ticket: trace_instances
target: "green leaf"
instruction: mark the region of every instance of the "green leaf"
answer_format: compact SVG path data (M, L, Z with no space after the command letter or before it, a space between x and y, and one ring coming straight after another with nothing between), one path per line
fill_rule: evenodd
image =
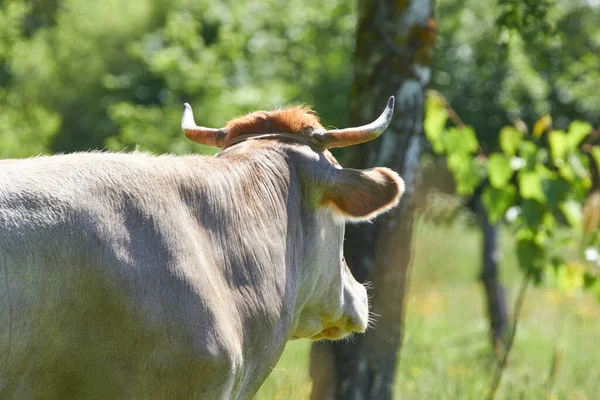
M424 124L424 128L426 135L432 146L436 154L440 154L444 151L444 147L442 139L448 116L447 111L444 106L443 100L440 96L433 94L429 94L427 100Z
M568 133L558 130L552 131L549 135L549 144L553 160L560 168L570 152L575 151L583 139L588 136L592 130L592 126L587 123L579 121L575 121L570 124Z
M525 140L521 142L519 146L519 150L521 157L527 159L533 156L535 156L538 151L538 148L535 143L532 142L527 140Z
M532 169L534 169L539 170L542 163L543 164L548 164L549 160L548 150L545 148L539 148L535 155L532 158Z
M524 168L526 170L530 170L534 169L538 162L538 157L541 149L534 143L527 140L525 140L520 143L519 148L519 156L526 161Z
M553 179L556 175L556 173L548 168L544 165L543 164L541 160L540 160L534 169L537 174L539 175L541 180Z
M572 183L576 178L577 177L572 167L568 164L563 164L559 169L559 175L569 182Z
M593 146L591 150L591 154L594 159L596 165L598 170L599 175L600 173L600 146Z
M514 204L516 197L516 189L513 185L509 185L502 188L487 187L482 194L482 201L487 212L489 221L492 223L499 221L504 215L507 209Z
M544 248L534 240L530 238L522 238L517 241L517 259L521 268L526 271L530 271L541 270L545 264L545 260L546 256Z
M454 127L447 130L446 134L442 136L445 149L446 149L447 154L461 154L465 155L474 153L478 147L478 142L472 127L468 126L462 127Z
M581 142L585 138L591 133L592 127L589 123L580 121L573 121L569 126L568 132L568 136L569 144L571 149L575 149Z
M558 207L560 203L564 201L568 195L570 187L568 182L562 177L557 177L552 179L544 180L542 184L547 202L549 206L554 209Z
M511 168L510 161L509 157L499 153L493 153L488 160L488 174L490 183L493 187L500 188L506 185L510 180L513 174L513 170Z
M541 177L537 172L527 171L522 171L518 173L519 188L521 197L525 199L531 199L539 201L541 203L545 203L546 199L543 191Z
M565 131L554 130L549 135L549 144L553 161L561 166L570 148L569 140Z
M448 168L452 172L456 185L456 189L459 194L466 195L470 195L483 179L484 175L483 169L477 160L468 154L454 153L450 153L447 158Z
M581 204L574 200L567 200L559 205L559 208L565 217L567 221L573 228L577 228L581 226L582 214Z
M565 262L563 257L561 256L555 255L551 257L550 262L551 265L554 270L557 271L562 266L564 266Z
M500 132L499 139L500 146L502 150L506 155L510 156L515 155L521 142L523 138L523 133L518 130L514 127L511 126L507 126L502 128Z
M585 165L583 160L577 154L573 153L568 155L567 159L568 163L571 167L577 178L581 179L589 177L589 173Z
M598 277L588 272L587 271L584 275L584 288L588 289L593 288L597 281L598 281Z
M563 262L559 264L552 265L552 269L547 270L549 281L555 288L564 293L566 285L565 286L566 270L566 264Z
M543 204L540 203L535 200L525 199L527 200L523 200L521 207L521 213L520 215L524 222L530 227L537 229L538 226L542 225L544 221L544 217L546 213L546 209Z

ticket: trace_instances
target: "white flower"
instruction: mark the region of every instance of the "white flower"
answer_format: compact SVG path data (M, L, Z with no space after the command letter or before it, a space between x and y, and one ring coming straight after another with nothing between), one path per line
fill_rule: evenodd
M517 218L520 214L520 208L517 206L512 206L506 211L505 216L506 220L510 223L513 223Z
M510 163L510 168L515 171L516 171L522 168L526 165L526 160L522 158L515 156L511 158Z
M584 256L587 261L591 262L598 261L600 258L600 254L597 249L593 248L587 248L584 252Z

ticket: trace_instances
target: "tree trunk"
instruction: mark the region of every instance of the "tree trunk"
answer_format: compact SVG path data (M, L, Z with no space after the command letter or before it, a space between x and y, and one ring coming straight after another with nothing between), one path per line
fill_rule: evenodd
M356 280L373 282L371 303L376 322L365 335L357 335L353 342L316 343L311 353L312 399L391 399L399 348L402 340L402 325L407 287L408 269L411 256L415 182L418 175L418 163L422 147L423 127L423 109L426 87L430 77L430 54L435 37L432 0L361 0L359 4L359 16L354 69L354 80L350 102L350 121L354 126L372 121L380 113L390 94L396 95L396 107L393 121L385 134L379 139L360 146L349 148L343 159L344 165L359 168L386 166L398 171L405 181L406 189L398 208L370 224L347 225L344 254ZM321 374L319 368L327 364L336 366L333 373Z
M498 259L499 255L498 240L498 226L490 224L484 205L479 201L478 213L483 237L482 244L482 268L481 279L485 289L487 304L488 314L490 322L490 336L494 352L499 355L503 347L508 321L508 312L506 304L505 292L504 288L499 281L498 272Z

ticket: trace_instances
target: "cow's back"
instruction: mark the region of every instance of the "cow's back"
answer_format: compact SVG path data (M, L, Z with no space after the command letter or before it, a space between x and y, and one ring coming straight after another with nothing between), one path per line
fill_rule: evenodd
M189 213L178 187L170 182L156 159L142 155L87 154L28 160L0 166L0 398L219 398L227 389L236 352L235 338L227 335L217 317L224 305L198 295L178 272L166 266L185 268L186 263L211 261L203 259L202 233ZM209 291L218 284L205 263L205 274L197 277L195 283ZM203 332L203 340L191 332ZM196 241L186 241L185 237L194 237Z

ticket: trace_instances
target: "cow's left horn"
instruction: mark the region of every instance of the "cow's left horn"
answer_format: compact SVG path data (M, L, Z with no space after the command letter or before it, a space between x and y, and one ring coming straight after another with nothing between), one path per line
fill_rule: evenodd
M181 126L187 138L198 143L211 146L215 146L220 148L224 147L227 134L226 130L224 128L218 129L197 126L194 120L193 112L191 106L185 102L182 118Z
M317 140L324 148L337 148L349 146L370 141L380 136L388 127L392 119L394 104L394 96L390 96L387 105L382 114L373 122L369 124L357 127L316 132L313 134L313 138Z

